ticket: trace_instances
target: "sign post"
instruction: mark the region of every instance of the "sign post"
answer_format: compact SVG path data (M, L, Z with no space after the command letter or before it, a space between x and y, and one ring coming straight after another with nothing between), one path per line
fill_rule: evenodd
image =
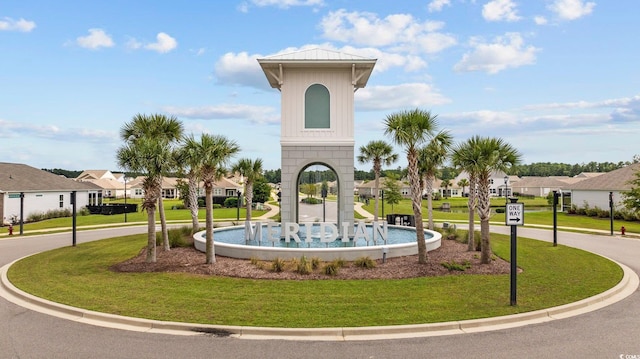
M511 203L506 204L505 218L506 224L511 227L510 250L510 260L511 264L510 273L510 305L514 307L517 303L517 295L516 291L517 285L517 226L524 224L524 203L517 203L518 198L510 198Z

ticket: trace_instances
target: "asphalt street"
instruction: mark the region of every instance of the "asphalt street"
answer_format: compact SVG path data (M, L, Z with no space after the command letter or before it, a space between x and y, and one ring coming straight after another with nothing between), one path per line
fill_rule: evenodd
M185 336L137 332L99 327L58 318L29 310L0 299L0 358L267 358L516 358L640 358L640 295L637 290L631 296L610 306L579 316L511 329L456 335L410 339L338 342L334 341L252 340L207 335ZM596 252L625 264L640 273L640 240L616 237L559 232L558 243ZM62 246L71 245L71 233L26 237L0 238L0 266L26 255ZM145 231L146 227L135 227L78 232L78 243L110 237ZM551 241L552 231L519 227L518 236ZM492 232L508 233L509 227L492 225Z

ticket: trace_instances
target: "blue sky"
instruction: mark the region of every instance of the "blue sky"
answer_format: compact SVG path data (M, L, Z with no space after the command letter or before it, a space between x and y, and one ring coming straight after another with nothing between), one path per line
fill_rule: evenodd
M280 92L270 88L255 58L318 47L379 59L366 88L356 91L356 150L371 140L385 139L382 122L389 113L420 107L438 115L440 128L450 130L457 142L475 135L500 137L523 153L523 163L544 162L584 163L629 161L640 152L640 49L636 43L640 3L636 0L597 1L579 0L397 0L323 0L129 1L56 1L0 0L0 161L24 163L38 168L93 169L119 170L114 154L120 145L119 129L136 114L163 113L179 117L189 134L211 133L224 135L241 145L239 157L262 158L266 169L280 168ZM369 171L370 164L355 166Z

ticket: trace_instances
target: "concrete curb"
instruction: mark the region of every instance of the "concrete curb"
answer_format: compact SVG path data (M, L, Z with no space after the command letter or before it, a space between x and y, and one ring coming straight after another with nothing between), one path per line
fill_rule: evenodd
M18 289L8 280L7 271L19 259L0 268L0 296L15 304L27 309L69 320L92 325L125 330L176 335L199 335L206 334L220 336L230 336L246 339L271 339L331 341L376 340L439 336L497 330L518 327L571 317L596 310L615 303L634 293L640 284L640 280L635 272L625 265L616 262L623 270L623 278L616 286L602 293L573 303L526 313L481 319L424 324L370 327L302 328L285 328L207 325L189 323L169 322L122 316L76 308L37 297Z

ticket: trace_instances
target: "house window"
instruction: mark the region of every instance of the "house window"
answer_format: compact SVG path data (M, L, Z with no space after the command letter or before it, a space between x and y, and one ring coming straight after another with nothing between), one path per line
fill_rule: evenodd
M134 190L134 194L137 196L142 196L143 194L143 190L139 188L137 188Z
M328 89L324 86L320 84L315 84L306 89L305 96L305 129L326 129L330 128L330 98Z
M213 195L216 196L222 196L223 194L223 192L221 188L214 188L213 191Z
M64 206L64 195L59 195L59 208L63 208Z

